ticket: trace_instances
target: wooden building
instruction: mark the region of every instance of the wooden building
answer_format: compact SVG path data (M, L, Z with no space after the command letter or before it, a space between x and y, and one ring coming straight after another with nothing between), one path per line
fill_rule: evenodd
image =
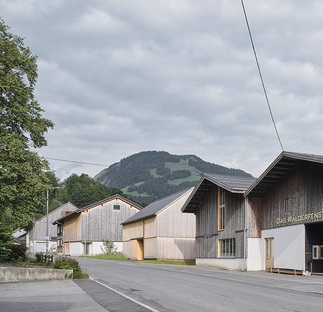
M26 237L26 245L31 253L42 252L46 252L46 235L47 219L47 215L46 215L36 221L33 228L27 232ZM61 241L59 237L57 237L57 228L55 225L51 224L56 220L63 217L68 214L78 209L77 207L72 204L68 202L59 207L48 214L48 234L51 238L49 242L49 251L52 252L61 251Z
M229 269L282 271L323 273L323 156L288 152L283 151L257 180L235 177L208 175L204 175L184 205L182 211L196 214L197 221L196 244L196 257L197 264L212 265Z
M123 230L124 254L128 256L131 260L156 259L183 260L187 260L194 259L195 231L195 216L181 213L181 209L184 203L190 194L193 188L191 188L166 197L152 203L130 218L123 222Z
M261 233L257 234L258 269L282 269L315 272L323 273L323 156L297 153L282 152L268 168L244 194L250 210L258 210L261 205L261 215L257 220Z
M93 255L103 253L102 246L102 240L108 240L113 243L118 252L123 252L122 233L122 228L121 223L141 210L142 207L127 199L119 195L115 195L105 199L82 208L64 217L60 218L53 223L57 225L57 229L62 229L62 236L63 254L72 256L87 255Z
M247 231L245 219L245 201L243 194L246 190L255 180L254 178L212 174L204 174L183 206L182 210L184 213L194 213L196 216L196 265L211 265L223 268L238 269L244 269L246 255L245 254L245 246ZM253 226L250 221L249 226Z

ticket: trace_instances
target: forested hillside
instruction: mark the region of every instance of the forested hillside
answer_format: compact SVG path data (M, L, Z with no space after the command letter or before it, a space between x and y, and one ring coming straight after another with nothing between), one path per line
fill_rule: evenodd
M93 179L100 182L109 188L113 187L121 190L136 201L148 203L188 187L194 186L203 173L211 173L242 176L251 176L251 175L239 169L232 169L204 161L195 155L174 155L161 151L147 151L132 155L112 165L95 176Z

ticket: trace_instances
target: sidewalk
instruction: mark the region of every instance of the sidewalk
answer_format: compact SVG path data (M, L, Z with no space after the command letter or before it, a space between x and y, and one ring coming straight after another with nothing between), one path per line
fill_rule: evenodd
M97 303L72 280L50 280L48 281L26 282L4 283L0 283L0 308L1 312L14 312L18 311L31 312L44 312L57 311L80 312L104 312L108 311Z

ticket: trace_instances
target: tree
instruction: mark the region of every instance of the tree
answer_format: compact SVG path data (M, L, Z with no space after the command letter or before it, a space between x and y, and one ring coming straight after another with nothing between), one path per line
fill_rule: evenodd
M86 174L81 174L79 177L77 174L73 174L64 181L64 186L63 192L65 192L65 196L64 201L69 201L75 205L79 208L83 207L103 199L110 196L110 192L105 186L100 183L95 181L90 177Z
M26 227L32 222L34 213L38 211L45 203L44 199L45 191L49 185L49 180L43 171L48 170L48 163L30 148L39 148L47 145L45 134L49 128L53 128L53 123L49 120L42 117L43 111L34 97L34 90L37 78L37 57L32 54L29 48L24 46L23 39L11 33L9 28L0 18L0 233L6 233L15 229ZM1 241L0 235L0 248L2 248Z

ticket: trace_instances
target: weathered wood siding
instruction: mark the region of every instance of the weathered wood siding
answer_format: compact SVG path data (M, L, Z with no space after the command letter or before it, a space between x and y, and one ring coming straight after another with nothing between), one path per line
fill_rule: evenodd
M123 241L128 241L135 238L143 238L143 220L141 220L139 221L123 225Z
M195 238L188 238L178 237L180 238L172 237L157 237L157 244L155 242L155 246L157 245L156 256L154 256L158 259L183 260L191 260L195 259Z
M77 213L65 219L64 226L63 238L64 242L79 241L81 240L81 222L82 218L81 214Z
M147 259L156 259L157 257L157 238L155 237L153 238L148 238L144 239L144 258Z
M261 204L261 198L255 197L251 197L253 198L248 198L247 203L247 219L248 217L247 223L247 227L248 231L247 233L248 237L253 238L260 238L261 236L262 223Z
M204 199L196 213L196 258L213 258L218 257L218 240L223 239L236 238L236 258L243 257L243 241L244 219L244 206L245 204L243 194L237 194L226 191L225 194L225 230L218 230L218 187L214 186Z
M168 207L162 211L157 215L157 237L171 237L184 238L186 237L191 238L195 237L196 231L196 219L194 214L188 213L182 213L181 210L190 193L189 192L183 196L173 203Z
M63 205L54 210L48 214L48 235L55 238L57 237L57 225L53 225L52 223L56 220L64 216L66 211L74 211L78 208L74 206L74 205L70 203L67 203ZM41 240L40 237L42 236L46 236L46 231L47 217L46 215L36 221L34 226L30 232L29 239L32 240Z
M299 164L294 167L262 197L262 225L263 229L268 229L304 223L311 223L319 221L322 221L323 213L323 166L319 164L303 162L299 162ZM290 201L287 206L287 212L285 208L286 202Z
M142 221L144 228L143 232L144 238L147 238L156 237L156 218L154 215L153 217L146 219Z
M93 241L97 241L108 240L112 242L122 242L122 227L121 223L139 211L137 208L132 207L127 203L126 203L121 200L115 199L108 202L92 207L86 211L82 212L82 240ZM114 205L120 205L120 210L114 210Z

